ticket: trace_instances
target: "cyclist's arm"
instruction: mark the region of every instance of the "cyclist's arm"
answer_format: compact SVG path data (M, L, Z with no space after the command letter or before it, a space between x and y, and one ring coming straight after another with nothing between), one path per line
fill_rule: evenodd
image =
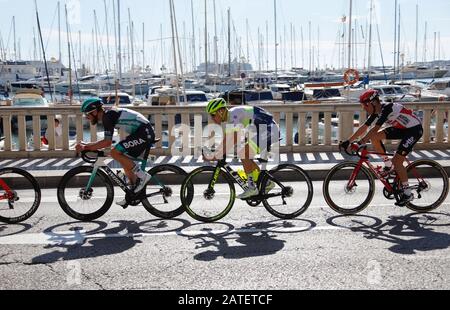
M237 142L237 132L233 131L229 131L231 132L225 132L224 135L222 143L218 148L215 154L214 155L213 160L221 160L227 152L226 150L230 148L235 146ZM233 135L233 139L229 139L230 135ZM230 147L229 142L231 142L231 146Z
M86 145L84 145L83 150L86 151L95 151L111 147L112 145L112 141L110 140L103 140L101 141L93 143L90 143Z
M367 134L360 142L362 143L360 144L365 144L369 142L372 138L375 135L379 132L382 126L378 125L375 125Z
M369 128L369 126L365 124L359 128L349 139L349 141L354 141L365 133Z

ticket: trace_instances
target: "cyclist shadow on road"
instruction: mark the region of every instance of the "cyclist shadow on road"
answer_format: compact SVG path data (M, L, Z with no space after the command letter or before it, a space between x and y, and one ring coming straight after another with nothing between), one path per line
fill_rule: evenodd
M450 216L447 214L439 213L419 214L413 213L405 216L391 216L384 222L378 218L370 216L357 216L375 220L375 225L370 226L365 224L358 220L351 220L356 224L361 226L348 227L350 230L363 233L365 238L386 241L395 244L388 249L392 252L397 254L410 255L428 251L446 249L450 246L450 234L435 231L432 227L443 226L450 226L450 223L442 224L435 224L439 216ZM343 218L343 216L335 216L327 221L330 225L342 227L333 223L337 218Z
M216 223L228 226L229 230L224 233L216 233L211 229L204 229L205 234L194 236L188 236L189 240L196 240L196 249L204 249L213 247L217 250L207 250L194 256L194 259L201 261L213 261L220 257L227 259L240 259L252 257L266 256L275 254L283 249L286 241L277 238L281 234L275 230L295 227L292 222L284 221L281 224L279 220L272 222L260 222L248 224L241 228L237 229L232 224ZM300 230L299 232L309 231L317 225L313 222L307 221L309 226L305 229ZM237 243L235 246L229 243Z
M55 249L52 251L33 258L31 263L51 263L59 261L68 261L89 258L94 258L113 255L123 253L143 242L139 239L142 233L148 233L148 230L160 230L165 229L169 226L166 221L158 220L153 220L140 223L133 221L117 221L111 222L119 225L108 229L108 224L99 221L91 223L98 225L97 229L86 232L82 231L83 227L72 227L71 232L55 233L56 228L78 223L68 223L51 227L44 232L50 236L48 245L43 248L48 249ZM141 229L144 225L146 230ZM182 222L183 226L188 225Z

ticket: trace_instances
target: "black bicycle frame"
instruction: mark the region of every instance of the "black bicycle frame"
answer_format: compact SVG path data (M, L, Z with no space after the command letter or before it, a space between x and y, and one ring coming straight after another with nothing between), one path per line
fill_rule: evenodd
M215 170L214 175L209 185L208 189L213 192L214 187L217 182L220 172L223 168L234 180L243 190L248 190L248 186L247 182L243 179L241 177L237 172L233 170L229 164L224 160L219 161L217 165ZM265 175L266 175L282 189L282 194L285 189L285 187L267 171L263 170L260 175L259 180L261 181ZM262 198L266 199L280 196L280 194L269 194L267 195L261 195L251 198Z

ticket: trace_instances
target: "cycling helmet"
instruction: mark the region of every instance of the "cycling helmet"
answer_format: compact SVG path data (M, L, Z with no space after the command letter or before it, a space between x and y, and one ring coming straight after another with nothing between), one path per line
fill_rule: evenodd
M216 113L221 109L227 107L227 102L222 98L218 98L209 102L209 103L206 110L207 112L207 113L212 115Z
M366 105L372 101L379 96L379 95L378 91L374 90L375 89L370 89L366 91L360 96L360 103Z
M101 99L99 98L90 98L86 100L85 100L82 105L81 112L86 114L92 112L101 108L102 106L103 108L103 103Z

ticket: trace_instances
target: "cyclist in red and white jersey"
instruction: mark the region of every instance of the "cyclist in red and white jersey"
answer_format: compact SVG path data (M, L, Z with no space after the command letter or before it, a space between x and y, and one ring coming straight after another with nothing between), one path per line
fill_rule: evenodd
M404 206L413 200L414 198L409 187L408 180L407 171L404 165L407 156L412 152L413 148L423 135L423 129L421 121L412 111L397 103L381 104L379 97L379 93L373 89L369 89L362 94L360 98L360 102L364 109L370 116L368 120L346 141L341 144L342 147L348 148L351 142L364 135L376 120L375 126L360 140L359 144L365 144L371 141L376 151L380 153L386 153L386 149L382 141L385 140L401 140L397 152L392 161L386 156L384 159L385 163L385 172L388 173L394 168L403 186L403 192L398 206ZM381 129L385 124L388 128Z

